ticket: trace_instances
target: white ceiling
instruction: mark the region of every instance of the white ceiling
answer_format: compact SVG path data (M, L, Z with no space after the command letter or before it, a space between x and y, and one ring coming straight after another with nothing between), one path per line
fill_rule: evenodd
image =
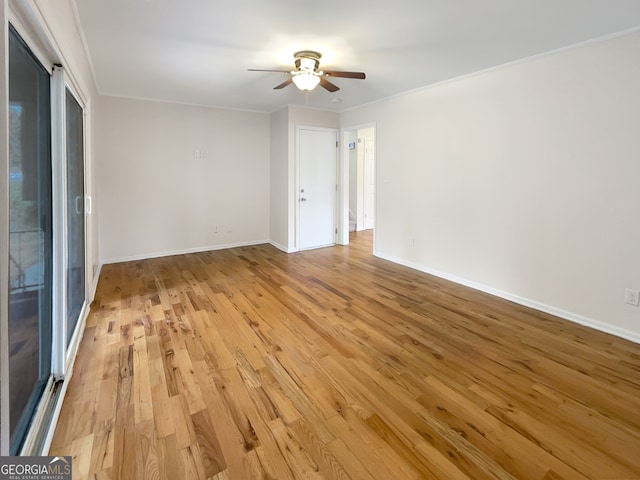
M91 57L96 83L101 94L248 110L273 111L286 104L298 104L339 111L407 91L523 58L640 26L640 0L393 0L234 0L223 2L212 0L76 0L77 11ZM286 80L286 73L247 72L248 68L293 69L293 53L304 49L317 50L323 54L321 69L366 71L367 80L332 79L341 89L332 94L319 87L307 95L291 85L282 90L273 90L274 86Z

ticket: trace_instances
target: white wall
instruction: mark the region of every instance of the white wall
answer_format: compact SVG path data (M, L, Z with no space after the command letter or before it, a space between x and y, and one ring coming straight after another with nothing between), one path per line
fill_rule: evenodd
M270 227L269 231L271 243L283 251L288 251L288 218L289 184L288 180L289 164L288 136L289 126L289 109L286 107L271 113L270 118Z
M270 139L268 114L224 110L117 98L101 97L97 105L96 150L99 185L101 193L100 215L101 257L106 262L266 242L269 238L269 165ZM206 158L194 158L195 149L205 153Z
M448 277L640 341L640 309L623 303L624 287L640 288L640 160L640 33L564 51L407 94L341 114L343 126L377 122L377 201L376 254Z

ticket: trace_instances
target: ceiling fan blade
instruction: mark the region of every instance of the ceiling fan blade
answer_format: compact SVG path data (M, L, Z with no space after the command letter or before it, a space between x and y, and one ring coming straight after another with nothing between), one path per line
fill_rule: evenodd
M324 70L324 74L328 76L335 77L339 77L357 79L365 79L366 77L365 72L354 72L338 71L334 71Z
M276 89L281 89L287 86L293 82L292 78L290 78L284 82L280 84L273 88Z
M291 73L291 71L289 70L280 70L262 69L247 69L247 71L262 72L267 72L286 73Z
M330 92L334 92L339 90L339 87L330 82L325 78L321 76L320 79L320 86L321 86Z

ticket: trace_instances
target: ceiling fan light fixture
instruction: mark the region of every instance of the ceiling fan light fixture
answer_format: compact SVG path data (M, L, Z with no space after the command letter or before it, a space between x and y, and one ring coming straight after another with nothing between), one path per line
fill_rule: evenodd
M293 76L292 79L297 88L303 91L309 91L314 89L320 82L320 77L316 75L311 72L303 72Z

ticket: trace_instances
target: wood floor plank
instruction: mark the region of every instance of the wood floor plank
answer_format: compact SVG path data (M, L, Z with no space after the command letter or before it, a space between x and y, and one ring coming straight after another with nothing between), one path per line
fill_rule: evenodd
M235 418L231 405L226 404L224 398L220 393L211 373L211 369L204 361L194 363L194 368L199 386L202 392L215 434L219 441L220 451L227 467L228 473L232 478L261 478L263 471L259 463L255 460L255 450L258 446L255 434L250 431L246 432L240 418Z
M285 255L268 244L104 265L50 451L54 455L73 455L74 478L106 480L141 479L175 480L329 479L578 480L611 478L640 479L640 345L373 257L371 232L352 233L351 244Z
M200 454L205 472L207 478L216 475L226 469L226 462L220 447L220 443L207 410L206 409L192 415L193 422L196 435L197 444L200 450Z
M347 480L351 478L339 461L331 451L309 427L304 419L301 419L288 425L292 433L301 446L313 459L322 478L329 478L339 480Z

